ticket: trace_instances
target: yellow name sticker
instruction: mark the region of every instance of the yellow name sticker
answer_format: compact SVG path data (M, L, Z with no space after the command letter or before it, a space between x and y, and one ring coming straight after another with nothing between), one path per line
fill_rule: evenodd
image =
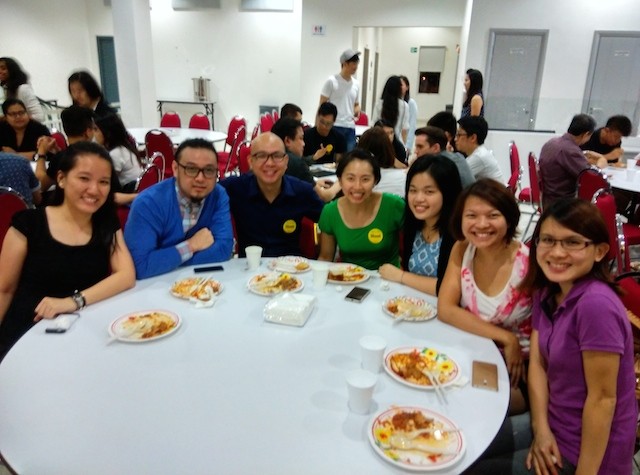
M283 231L288 234L292 233L296 230L297 226L296 222L292 219L288 219L290 220L285 221L283 225Z
M379 244L383 239L384 236L382 231L378 228L374 228L369 231L368 235L368 239L371 243L375 244Z

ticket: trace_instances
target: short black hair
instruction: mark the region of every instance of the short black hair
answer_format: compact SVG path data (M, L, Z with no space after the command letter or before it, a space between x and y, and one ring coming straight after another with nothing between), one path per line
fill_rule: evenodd
M432 126L425 126L427 127L418 128L415 132L415 136L422 135L427 135L427 141L430 145L439 144L441 151L445 151L448 141L444 131L440 128Z
M281 108L280 112L280 116L281 118L286 117L295 118L298 114L302 115L302 109L298 106L292 103L285 103Z
M278 136L284 142L286 137L292 140L296 139L297 130L302 127L301 121L288 117L283 117L276 121L271 130L271 132Z
M485 119L481 117L473 116L468 116L460 119L458 121L459 126L469 135L476 135L478 145L482 145L484 143L488 133L488 125Z
M2 111L5 116L8 114L8 110L11 106L16 105L20 105L26 112L26 107L23 101L19 99L14 98L10 98L6 100L5 100L2 105Z
M427 125L436 127L441 129L448 133L453 137L456 135L457 123L456 117L450 112L446 111L442 111L437 113L428 120Z
M185 140L181 143L176 151L175 156L175 160L179 162L180 157L184 149L189 148L204 149L212 151L215 157L217 163L218 156L216 151L212 143L204 139L198 138L194 138Z
M331 115L333 116L333 120L335 121L337 117L337 108L333 103L329 102L323 102L319 107L317 113L317 115L324 116Z
M594 118L587 114L578 114L573 117L568 129L568 133L576 137L584 134L585 133L593 133L596 126L596 122Z
M95 113L91 109L75 105L72 105L61 112L60 116L65 134L69 137L78 137L83 135L87 129L93 128L94 124Z
M632 125L630 120L627 116L621 115L614 115L607 120L605 127L620 132L624 137L628 137L631 133L632 129Z

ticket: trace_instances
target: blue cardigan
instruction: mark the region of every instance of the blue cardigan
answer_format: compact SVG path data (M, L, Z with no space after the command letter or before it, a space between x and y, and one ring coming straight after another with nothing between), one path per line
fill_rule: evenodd
M172 271L181 265L194 265L229 260L232 254L233 242L233 234L230 215L228 195L222 186L216 185L211 194L207 196L197 223L185 234L183 230L182 219L175 187L175 177L163 181L147 189L137 196L133 203L126 224L124 236L135 265L137 278L142 279ZM197 252L188 260L183 263L179 252L176 246L192 236L199 230L205 227L209 228L214 238L214 244L208 248Z

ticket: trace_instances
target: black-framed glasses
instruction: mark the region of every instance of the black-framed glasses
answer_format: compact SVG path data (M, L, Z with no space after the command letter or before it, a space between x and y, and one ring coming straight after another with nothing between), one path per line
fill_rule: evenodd
M183 165L176 161L177 165L183 168L186 175L193 178L197 177L201 172L206 179L216 178L218 172L218 168L214 167L210 167L200 168L195 166L189 165Z
M595 243L592 241L584 240L576 238L556 239L549 236L540 236L535 239L536 244L538 248L545 249L552 249L556 243L560 243L562 248L568 251L580 251Z
M463 132L457 132L455 136L456 138L466 136L468 136L468 134Z
M271 159L275 162L278 163L282 162L287 155L285 152L278 151L270 153L262 152L257 152L250 155L253 159L259 162L265 162L269 159Z
M14 118L23 117L27 115L27 111L23 110L20 111L10 112L6 114L8 116L12 118Z

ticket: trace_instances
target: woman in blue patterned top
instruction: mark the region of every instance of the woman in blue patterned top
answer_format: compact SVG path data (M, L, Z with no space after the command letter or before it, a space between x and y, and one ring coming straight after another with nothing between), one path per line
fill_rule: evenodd
M386 263L378 269L384 279L400 283L432 295L436 295L445 272L451 250L455 241L449 231L449 219L456 200L462 189L460 177L456 165L448 158L440 154L419 157L408 170L405 188L405 215L403 232L402 269Z

